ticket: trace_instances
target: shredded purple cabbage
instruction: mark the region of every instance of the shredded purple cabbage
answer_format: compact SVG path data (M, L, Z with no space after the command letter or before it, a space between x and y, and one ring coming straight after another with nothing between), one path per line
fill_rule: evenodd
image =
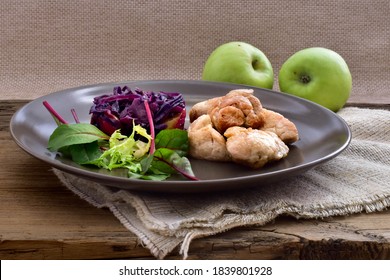
M148 100L149 106L153 117L155 130L156 134L163 129L172 128L184 129L185 115L186 117L185 101L180 93L160 92L143 91L143 90L136 88L133 92L128 86L121 87L115 87L112 94L99 96L94 98L93 105L90 110L91 118L91 123L110 136L116 129L121 129L121 133L125 135L131 135L134 120L135 125L140 125L146 129L150 134L150 129L147 115L144 103L144 100Z

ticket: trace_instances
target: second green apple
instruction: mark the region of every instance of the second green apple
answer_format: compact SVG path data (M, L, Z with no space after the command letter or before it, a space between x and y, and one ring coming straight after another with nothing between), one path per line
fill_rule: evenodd
M281 91L310 100L327 108L336 112L342 108L349 98L352 87L352 77L350 71L346 62L339 54L332 50L320 47L313 47L300 50L287 59L282 66L279 73L279 86Z
M226 82L247 85L264 88L271 89L273 88L274 78L274 73L271 63L263 52L257 48L245 42L229 42L218 47L210 54L204 66L202 77L203 80L211 81Z

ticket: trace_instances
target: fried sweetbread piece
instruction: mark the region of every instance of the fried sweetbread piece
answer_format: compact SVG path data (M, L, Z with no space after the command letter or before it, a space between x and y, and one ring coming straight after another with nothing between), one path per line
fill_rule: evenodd
M254 91L251 89L236 89L238 90L233 90L231 91L225 96L227 99L237 97L243 97L247 99L250 103L250 106L245 107L241 107L238 103L238 108L241 108L246 117L244 126L246 127L259 128L263 123L263 117L261 114L263 107L260 101L257 97L253 95Z
M297 129L294 123L280 114L271 110L263 109L262 111L264 123L260 130L275 133L285 144L290 144L299 140L299 134Z
M224 96L214 98L195 104L191 109L189 113L190 118L190 122L192 122L201 115L209 114L214 126L220 133L224 133L226 129L232 126L240 126L256 128L260 127L263 123L263 118L261 114L262 106L259 99L254 96L252 89L239 89L231 91Z
M263 167L267 162L279 160L287 156L289 149L288 147L275 133L256 129L239 127L229 127L223 135L227 138L226 143L226 148L233 162L235 162L256 169Z
M225 107L233 104L237 107L239 107L239 103L227 100L236 96L240 96L246 99L254 111L254 114L258 114L262 107L260 102L258 98L253 95L254 90L250 89L237 89L229 92L224 96L217 97L213 98L200 102L196 103L190 110L189 114L190 122L192 122L200 116L206 114L208 114L217 107ZM250 111L246 111L245 114L248 115ZM226 100L222 105L221 103L225 99Z
M209 115L205 114L198 117L195 121L191 123L188 129L189 148L189 152L192 157L200 159L204 159L214 161L230 161L230 156L226 148L226 140L217 130L213 128L211 120Z
M208 111L214 126L222 134L230 127L235 126L239 126L257 128L261 127L264 123L262 113L261 115L262 107L260 101L253 94L253 90L234 90L221 98L218 106Z
M220 99L223 97L217 97L200 102L199 102L193 105L189 112L189 116L191 124L193 122L199 117L203 115L208 114L208 112L219 105Z

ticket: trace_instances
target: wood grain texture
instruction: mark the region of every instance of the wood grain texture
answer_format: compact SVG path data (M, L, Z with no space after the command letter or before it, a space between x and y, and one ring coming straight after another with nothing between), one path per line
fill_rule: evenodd
M14 143L9 132L9 120L16 110L26 103L26 101L0 101L0 248L0 259L113 259L117 258L140 259L154 258L138 241L136 236L123 227L121 223L106 209L97 209L81 199L61 185L57 178L51 171L51 167L27 154ZM221 234L193 241L189 253L189 259L390 259L390 210L368 214L363 213L344 217L337 217L320 220L299 220L289 217L281 217L266 226L238 228ZM179 251L174 251L167 259L180 259ZM389 104L382 104L381 108L389 109ZM366 106L366 104L350 104L352 106Z

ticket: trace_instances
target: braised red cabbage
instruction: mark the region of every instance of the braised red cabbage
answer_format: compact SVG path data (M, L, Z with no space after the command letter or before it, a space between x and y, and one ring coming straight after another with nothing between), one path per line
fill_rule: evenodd
M94 98L92 106L90 110L91 118L91 123L110 136L115 130L120 129L122 134L127 135L131 134L133 126L133 120L136 125L141 125L150 133L149 123L144 103L144 100L147 100L153 117L154 125L156 134L163 129L175 128L184 129L184 125L186 113L185 104L183 97L180 93L144 91L138 88L132 90L127 86L122 87L115 87L112 94L103 95Z

